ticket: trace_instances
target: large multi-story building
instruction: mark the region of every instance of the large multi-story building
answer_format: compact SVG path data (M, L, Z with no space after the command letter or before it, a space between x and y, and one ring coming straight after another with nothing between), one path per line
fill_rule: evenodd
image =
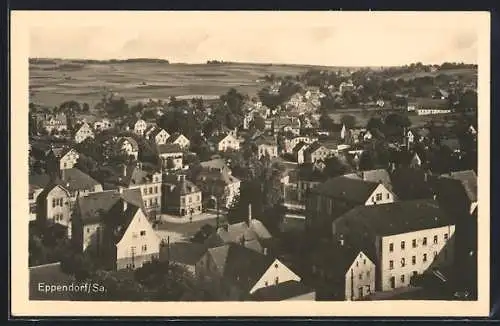
M454 260L454 242L455 224L435 200L420 200L406 201L377 205L359 206L351 210L337 219L332 224L333 236L342 237L357 244L372 257L375 257L377 268L376 290L381 291L387 291L397 288L409 286L412 278L432 268L451 265Z

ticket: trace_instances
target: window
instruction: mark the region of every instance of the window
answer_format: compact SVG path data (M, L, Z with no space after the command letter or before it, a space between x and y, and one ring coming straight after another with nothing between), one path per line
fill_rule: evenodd
M415 265L416 263L416 256L412 256L412 265Z
M401 258L401 267L405 267L405 258Z
M52 202L52 207L54 208L56 205L56 199L53 199Z
M436 244L438 243L438 236L436 235L434 235L433 243Z
M143 245L142 247L142 251L145 252L147 251L147 245Z
M359 262L357 260L356 262L356 267L358 267L359 266Z
M427 245L427 237L424 237L423 240L423 244L422 242L423 246L425 246Z
M390 279L390 285L393 290L395 287L395 278L393 275Z
M146 195L147 195L147 188L144 188L143 190L143 194Z
M401 249L404 250L405 248L405 241L401 241Z
M379 193L377 194L376 195L376 200L378 201L382 200L382 195L383 194Z
M364 259L363 262L364 265L366 265L366 259Z
M393 260L390 260L389 263L389 269L393 270L392 269L394 268L394 264Z
M267 288L268 285L268 282L266 280L264 284Z
M427 254L423 254L423 262L427 262Z
M405 281L405 275L403 275L405 274L401 275L400 280L401 278L401 283L403 283L404 285Z
M418 272L417 271L413 271L413 277L417 276L418 274Z
M147 202L148 201L144 200L144 206L147 207Z
M387 193L386 198L389 199L390 199L390 195L391 194Z
M371 293L371 290L370 285L366 285L366 293L369 294Z
M448 233L445 233L444 236L444 240L447 241L448 239Z
M394 251L394 245L395 244L391 243L389 245L389 251L392 252Z
M154 192L155 194L158 193L158 188L156 185L154 188ZM156 181L156 180L155 179L155 181Z
M279 284L279 277L276 277L275 279L275 283L276 285Z
M149 206L153 206L153 200L151 199L149 199Z
M417 243L416 239L413 239L412 242L412 247L415 248L417 247Z
M434 251L433 257L435 258L433 259L436 259L438 254L437 251Z
M359 287L358 292L359 297L363 297L363 287Z
M140 233L141 236L145 236L146 235L146 231L145 230L141 230Z
M152 194L153 192L153 188L151 187L149 187L149 194Z
M90 233L90 228L88 228L86 229L87 233Z
M158 206L158 198L154 198L155 207L156 206Z
M274 264L274 268L278 269L276 268L278 268L278 264L276 264L278 263Z
M367 274L367 278L371 277L370 276L370 271L369 270L365 273Z

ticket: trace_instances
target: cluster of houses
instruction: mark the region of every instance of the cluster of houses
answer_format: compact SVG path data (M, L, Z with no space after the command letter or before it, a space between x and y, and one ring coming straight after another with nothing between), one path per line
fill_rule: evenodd
M319 131L318 117L313 114L324 94L312 88L295 95L279 110L271 110L257 101L246 104L242 128L247 137L242 137L238 129L218 131L206 139L213 152L239 151L250 142L255 147L257 156L277 159L286 156L299 167L308 163L320 172L330 157L344 158L354 164L355 172L327 179L319 174L283 177L282 185L294 188L303 224L300 234L315 237L314 248L298 257L284 259L278 248L279 240L249 210L247 220L236 224L223 223L194 243L174 243L168 247L168 259L184 265L203 283L207 290L220 300L358 300L370 298L372 294L415 285L420 276L436 273L445 278L447 268L457 266L458 257L474 257L476 248L469 231L476 229L477 200L475 171L462 171L444 175L434 175L426 170L418 181L427 190L423 196L400 196L398 184L412 185L395 177L403 171L415 176L426 164L426 158L412 149L414 144L423 143L429 138L429 130L422 128L404 129L398 150L406 156L404 167L393 164L386 169L360 171L358 161L364 150L362 145L370 142L374 136L368 129L337 124L337 130ZM48 133L69 132L70 141L64 145L30 143L30 155L45 166L45 173L31 174L29 180L29 209L30 223L59 225L67 230L67 235L81 252L93 252L110 270L134 269L162 256L163 244L154 226L162 214L191 217L211 208L229 208L239 194L241 183L224 159L218 157L198 163L195 174L185 159L191 146L189 138L179 133L170 134L155 124L138 118L119 124L103 119L94 122L80 121L69 128L66 117L59 115L37 117L37 125ZM108 172L98 176L90 176L77 167L81 155L75 145L94 139L98 133L118 127L127 133L100 145L106 154L112 148L132 159L126 163L114 164L108 161L103 168ZM140 161L142 141L154 148L160 166ZM251 125L258 115L264 119L264 131L254 131ZM460 153L460 144L446 137L442 142ZM341 92L354 87L351 83L342 83ZM459 196L464 201L462 206L453 204ZM477 132L472 125L468 132L474 136ZM416 112L428 109L417 107Z

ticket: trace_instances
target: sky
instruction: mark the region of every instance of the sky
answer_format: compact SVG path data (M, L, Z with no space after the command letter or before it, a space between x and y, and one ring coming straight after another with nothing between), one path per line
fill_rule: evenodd
M471 12L407 13L381 12L172 12L125 12L40 12L30 19L30 57L96 59L155 58L167 59L171 62L201 63L212 59L241 62L324 65L329 66L381 66L400 65L418 62L429 64L439 64L443 62L454 62L477 63L479 16Z

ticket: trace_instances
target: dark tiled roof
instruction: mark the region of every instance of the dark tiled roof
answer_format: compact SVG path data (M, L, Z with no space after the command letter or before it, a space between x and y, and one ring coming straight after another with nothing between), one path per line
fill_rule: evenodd
M225 134L220 134L212 136L208 139L208 142L215 144L217 144L225 138L231 134L229 134L223 133Z
M472 201L477 201L477 177L476 173L472 170L466 170L464 171L459 171L453 172L446 174L441 175L441 178L456 180L460 182L464 189L468 197Z
M55 157L59 159L63 157L73 149L67 146L62 146L60 147L55 147L51 150L54 156Z
M171 143L167 143L165 144L157 145L157 150L159 154L174 153L181 153L182 151L180 145Z
M92 193L85 197L78 198L77 202L78 208L83 224L90 224L99 222L120 199L120 194L116 191L103 191L105 192Z
M90 176L83 172L77 168L73 168L67 169L62 170L62 177L61 183L68 191L89 190L94 190L94 187L100 184L99 182L95 180Z
M372 182L382 183L387 189L391 190L392 187L391 183L391 179L389 174L387 170L383 169L373 169L375 170L358 171L358 172L345 175L345 177L348 177L357 178L361 180Z
M141 208L134 205L127 205L126 210L119 214L108 214L104 219L107 228L111 229L113 239L115 243L118 243L122 238L128 228L134 217L137 212L141 210ZM123 200L119 200L115 205L123 205Z
M302 283L292 280L259 289L250 296L250 300L255 301L280 301L290 299L298 296L315 292L314 289L310 288Z
M342 215L338 220L339 225L349 225L349 228L355 228L359 231L382 236L399 234L411 232L419 230L435 228L450 225L454 225L454 223L442 208L441 209L437 201L429 199L414 200L375 205L363 206L359 206Z
M369 248L365 248L358 243L354 243L353 241L344 241L343 246L337 241L330 241L326 243L321 243L319 249L312 252L312 260L313 264L327 268L332 274L332 276L340 276L344 277L348 269L354 262L358 255L362 252L373 262L375 257L370 257L369 252L370 252ZM331 263L335 261L335 265Z
M149 136L152 140L153 139L161 132L165 130L164 129L155 127L153 127L153 129L150 134Z
M212 258L221 276L226 280L238 286L242 289L248 291L255 284L274 261L271 257L258 253L255 251L237 244L230 243L223 246L208 249L208 252Z
M218 236L221 238L224 243L239 243L243 239L246 241L254 240L269 239L272 237L268 230L262 223L262 222L256 219L252 219L249 224L246 221L234 224L227 225L227 230L223 227L219 228L217 231Z
M178 132L174 132L176 133L171 134L167 141L168 143L172 143L176 141L180 136L182 136L184 135Z
M174 193L182 196L183 195L195 193L200 191L200 189L193 183L185 178L181 180L179 180L177 175L173 174L165 176L164 184L165 183L171 184L175 186Z
M197 180L203 182L207 180L212 181L222 181L225 185L229 185L240 181L239 179L229 174L227 170L222 170L222 172L214 171L206 171L204 170L199 173Z
M312 193L318 193L333 198L337 198L356 203L365 203L380 183L366 181L340 176L341 177L332 178L312 189Z
M317 142L315 142L311 144L306 150L306 152L311 153L313 153L322 147L323 147L321 143Z
M224 169L228 168L224 160L219 158L220 159L214 159L207 161L201 162L200 164L203 168L210 169Z
M461 148L459 140L456 138L444 138L446 139L442 139L440 143L441 145L447 147L451 150L453 151L458 150L462 149Z
M255 142L257 146L264 145L273 146L277 146L277 144L275 140L269 137L261 136L260 136L255 139Z
M196 243L188 242L181 242L177 243L172 243L168 249L169 251L169 260L182 264L193 266L197 263L207 250L207 248L205 245ZM167 250L167 248L164 249Z
M29 177L29 184L31 187L38 188L43 188L47 185L48 185L51 180L51 177L47 174L43 173L45 174L30 174Z
M85 197L78 198L78 206L81 218L84 224L90 224L99 222L109 218L108 214L114 206L118 204L123 205L123 201L126 202L132 206L144 209L141 192L140 189L125 189L121 195L118 191L112 190L90 194Z

